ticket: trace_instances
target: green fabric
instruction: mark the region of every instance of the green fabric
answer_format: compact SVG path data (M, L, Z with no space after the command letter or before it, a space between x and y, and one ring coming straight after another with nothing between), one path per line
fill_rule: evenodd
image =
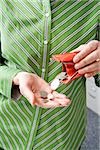
M13 77L19 72L21 72L19 70L10 68L5 66L1 66L0 69L0 73L1 71L3 76L0 75L0 93L9 98L10 99L11 99L11 95L12 81Z
M14 149L23 150L78 150L85 136L86 118L86 96L85 79L82 77L74 81L68 85L61 85L57 91L66 94L72 101L71 105L67 108L44 109L34 106L33 108L28 101L22 95L17 102L16 102L11 99L11 95L12 79L18 72L23 71L31 72L37 74L43 78L50 83L54 78L61 70L61 64L50 60L53 54L61 53L71 51L76 48L82 44L89 42L91 40L95 39L97 32L97 27L99 16L99 11L100 5L99 1L82 1L50 0L33 0L1 0L0 4L2 11L1 38L2 47L1 50L1 56L4 61L1 62L0 71L0 147L6 150L16 150Z

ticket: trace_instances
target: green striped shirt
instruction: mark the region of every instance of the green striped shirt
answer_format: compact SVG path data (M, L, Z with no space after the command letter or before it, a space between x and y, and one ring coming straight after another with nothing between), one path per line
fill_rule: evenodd
M17 73L21 71L25 71L34 73L40 76L44 79L49 83L53 80L58 73L61 72L61 64L50 60L53 54L57 54L71 51L76 48L82 44L89 42L91 40L95 39L97 31L97 27L100 13L100 4L99 0L31 0L0 0L1 16L1 45L2 43L1 52L1 56L2 60L0 68L0 147L6 150L74 150L78 150L85 136L86 120L86 96L85 79L82 77L74 81L68 85L61 85L57 91L66 94L70 98L72 102L69 107L50 109L45 109L37 107L36 106L32 107L28 101L22 95L16 103L11 96L12 80Z

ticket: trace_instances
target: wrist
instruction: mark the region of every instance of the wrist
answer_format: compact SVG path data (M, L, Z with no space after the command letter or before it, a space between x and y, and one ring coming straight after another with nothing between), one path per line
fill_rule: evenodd
M20 72L14 77L12 83L13 81L13 85L19 85L20 76L23 74L26 74L28 72Z

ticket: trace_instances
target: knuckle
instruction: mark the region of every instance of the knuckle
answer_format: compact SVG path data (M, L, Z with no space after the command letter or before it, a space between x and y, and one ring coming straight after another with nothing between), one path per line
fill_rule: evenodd
M86 45L87 44L83 44L79 46L78 49L80 49L80 50L84 48Z
M81 60L82 59L82 55L78 54L80 55L77 55L78 60Z
M94 54L94 58L97 59L98 59L99 55L99 52L96 50Z
M88 45L90 49L96 49L98 47L99 43L99 41L95 40L93 40L89 42Z
M93 44L98 45L99 43L99 41L95 40L90 41L88 44Z
M82 63L83 61L83 65L86 65L87 63L86 59L83 59Z
M99 41L95 40L94 41L94 45L95 43L98 47L99 44Z
M88 67L87 66L84 70L86 71L84 72L89 72L90 68Z

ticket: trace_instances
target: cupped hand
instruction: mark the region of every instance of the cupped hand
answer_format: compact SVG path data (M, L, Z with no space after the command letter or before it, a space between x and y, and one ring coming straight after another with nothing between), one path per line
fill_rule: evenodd
M44 80L37 75L36 75L32 73L25 72L21 72L19 73L14 77L13 82L14 85L18 85L20 90L20 93L32 104L30 105L35 105L40 107L47 108L63 107L67 106L71 103L69 99L63 94L61 94L55 91L52 91L52 90L49 84ZM40 91L45 91L49 94L53 93L54 98L53 100L49 100L49 101L45 103L45 102L41 97L40 93L42 92Z
M73 59L73 60L75 64L75 69L77 69L79 74L84 74L85 77L91 77L97 74L98 73L100 73L100 41L94 40L92 41L91 41L87 44L82 45L80 46L76 49L73 51L79 51L79 52Z

